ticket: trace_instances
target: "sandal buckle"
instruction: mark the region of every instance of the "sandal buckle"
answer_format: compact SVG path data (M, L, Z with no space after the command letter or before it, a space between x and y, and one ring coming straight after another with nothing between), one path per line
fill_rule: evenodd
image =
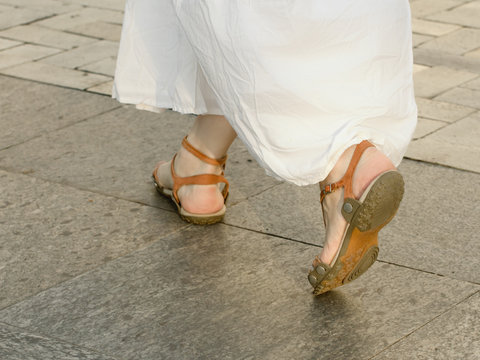
M324 190L323 190L325 194L331 193L335 191L337 188L336 184L334 182L333 184L329 184L325 186Z

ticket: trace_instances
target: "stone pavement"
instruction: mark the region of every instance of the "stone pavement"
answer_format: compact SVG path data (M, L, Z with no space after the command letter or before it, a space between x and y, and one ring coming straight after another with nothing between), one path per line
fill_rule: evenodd
M155 114L121 105L109 98L122 20L123 0L0 0L0 359L384 359L480 359L480 221L480 0L411 0L414 36L415 82L420 119L414 139L400 168L406 178L406 194L397 218L381 232L381 253L372 269L353 283L314 299L305 275L322 242L324 233L316 186L299 188L267 178L238 141L234 144L227 169L232 188L224 223L207 227L190 226L179 219L169 202L157 196L150 182L150 171L157 160L171 157L192 117L169 112Z

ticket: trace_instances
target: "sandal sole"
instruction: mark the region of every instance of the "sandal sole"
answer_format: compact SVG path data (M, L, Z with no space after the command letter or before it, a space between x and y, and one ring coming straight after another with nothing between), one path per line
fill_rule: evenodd
M403 197L404 189L404 183L402 175L397 171L388 171L376 178L362 196L360 200L362 204L358 209L347 228L341 248L336 260L329 272L314 287L314 294L319 295L356 279L368 270L375 262L379 254L378 239L378 232L394 218Z
M196 214L192 214L183 209L175 200L173 196L172 191L163 187L158 184L153 175L152 178L155 188L159 194L169 199L176 205L177 211L180 217L185 221L193 224L200 225L211 225L222 221L225 215L225 205L219 212L212 214L200 215Z

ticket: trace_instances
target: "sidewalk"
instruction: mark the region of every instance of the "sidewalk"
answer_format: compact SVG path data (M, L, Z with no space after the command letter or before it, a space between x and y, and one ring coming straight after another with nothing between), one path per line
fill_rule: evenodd
M156 161L171 157L193 117L170 112L155 114L117 103L109 98L122 20L123 0L0 0L0 239L0 360L53 359L376 359L480 359L480 90L480 0L411 0L414 33L415 81L420 120L415 137L400 168L406 180L406 193L397 217L381 232L379 261L359 280L314 299L307 278L309 264L320 250L324 233L317 186L300 188L273 180L259 168L239 141L233 145L226 173L232 185L227 215L222 224L206 227L192 226L180 220L170 202L156 195L149 176Z

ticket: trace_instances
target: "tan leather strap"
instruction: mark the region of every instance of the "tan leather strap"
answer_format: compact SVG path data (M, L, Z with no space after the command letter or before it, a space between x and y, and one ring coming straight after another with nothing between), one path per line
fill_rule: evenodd
M357 165L364 151L368 148L375 146L366 139L359 144L356 147L353 154L348 168L342 179L337 182L330 184L326 185L324 189L322 189L320 201L323 202L326 195L337 190L338 189L345 186L344 199L349 198L354 198L352 182L353 175Z
M199 159L211 165L223 167L221 175L211 174L203 174L186 177L180 177L176 175L174 168L174 162L177 154L175 154L171 162L171 173L174 185L172 191L175 200L179 205L178 190L185 185L213 185L219 183L224 183L225 185L221 191L225 201L228 195L229 183L223 175L224 175L225 164L227 159L226 155L220 159L214 159L207 156L198 150L189 143L186 135L182 142L183 147Z
M210 158L198 150L189 143L187 139L187 136L185 136L182 142L182 146L188 151L198 158L204 162L205 162L212 165L224 167L227 159L227 155L219 159Z

